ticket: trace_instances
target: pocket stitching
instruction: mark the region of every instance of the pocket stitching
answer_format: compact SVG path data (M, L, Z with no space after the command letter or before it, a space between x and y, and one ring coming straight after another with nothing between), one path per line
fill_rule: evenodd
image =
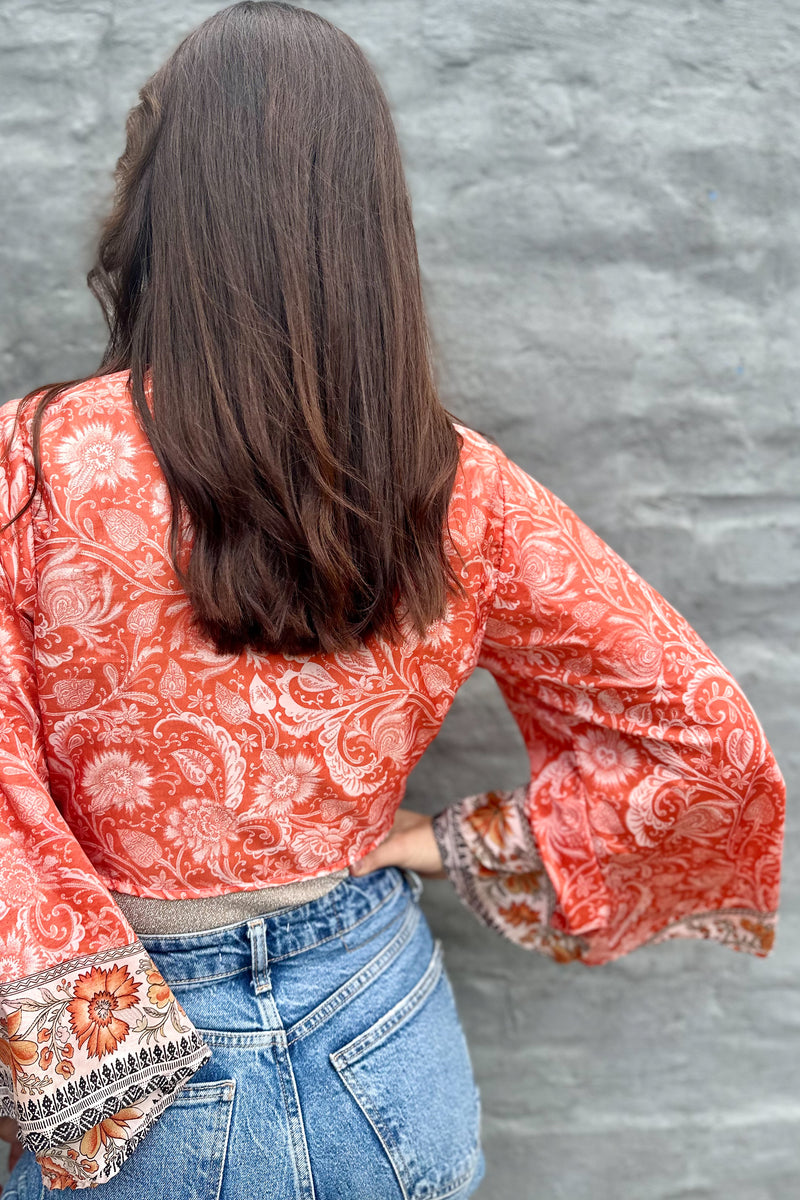
M237 1081L234 1077L230 1079L190 1082L185 1083L175 1094L175 1098L169 1107L174 1107L182 1102L191 1104L218 1100L224 1102L232 1102L235 1097Z
M390 1135L380 1118L380 1113L373 1114L373 1108L370 1097L356 1086L355 1080L349 1080L347 1071L340 1071L340 1078L367 1120L384 1149L388 1161L394 1173L403 1196L403 1200L447 1200L461 1190L474 1176L480 1156L481 1148L479 1123L475 1141L459 1173L445 1185L446 1190L434 1192L420 1191L420 1184L424 1187L424 1181L419 1181L410 1194L406 1188L400 1173L397 1163L403 1163L408 1171L408 1163L401 1147Z
M481 1148L480 1130L481 1118L480 1095L477 1086L473 1087L473 1115L475 1126L475 1140L467 1156L457 1170L457 1174L444 1185L444 1190L428 1191L424 1179L416 1180L410 1193L401 1175L401 1165L409 1176L414 1174L412 1166L384 1120L380 1108L375 1109L371 1095L363 1090L349 1069L386 1041L389 1036L409 1021L422 1007L442 981L449 982L443 971L442 942L436 938L432 956L422 976L407 995L382 1018L329 1057L342 1082L363 1114L382 1146L402 1192L403 1200L446 1200L457 1195L474 1176L480 1158Z
M218 1183L214 1200L219 1200L221 1193L229 1146L231 1125L236 1089L236 1079L223 1082L234 1084L230 1090L226 1088L222 1098L226 1104L227 1114L224 1131L224 1137L221 1141L219 1149L219 1162ZM204 1085L197 1083L196 1088Z
M338 1050L330 1054L330 1060L336 1069L356 1062L368 1052L378 1046L413 1016L433 991L442 973L442 942L436 938L433 952L424 973L408 994L395 1005L382 1018Z
M185 1084L175 1095L173 1100L156 1119L160 1120L174 1106L189 1107L200 1102L224 1103L227 1116L224 1126L224 1138L222 1125L219 1121L215 1129L215 1142L219 1139L220 1147L215 1149L212 1160L219 1159L218 1183L213 1200L219 1200L228 1152L230 1137L230 1130L237 1082L236 1079L202 1081ZM43 1200L52 1195L52 1191L46 1187L42 1176L38 1200ZM192 1089L193 1095L183 1097L189 1102L179 1105L180 1099L188 1089ZM213 1096L214 1089L219 1089L219 1096ZM110 1183L116 1176L112 1176L110 1180L103 1181ZM220 1114L225 1119L225 1110ZM146 1138L141 1144L146 1144Z
M342 1007L358 996L394 963L414 935L419 921L419 913L409 905L401 925L388 943L354 975L347 980L330 996L286 1031L289 1045L314 1032L332 1017L338 1014Z
M250 970L250 965L248 964L230 972L185 979L174 978L169 970L168 965L165 969L169 975L169 983L171 988L177 987L186 988L190 988L196 985L201 985L210 982L216 982L233 978Z
M340 1077L345 1086L366 1118L383 1148L387 1159L394 1173L402 1194L403 1200L409 1200L409 1195L403 1182L395 1160L404 1161L399 1146L393 1141L388 1144L381 1129L373 1118L370 1105L364 1096L356 1093L346 1073L342 1070ZM331 1055L332 1061L335 1056Z

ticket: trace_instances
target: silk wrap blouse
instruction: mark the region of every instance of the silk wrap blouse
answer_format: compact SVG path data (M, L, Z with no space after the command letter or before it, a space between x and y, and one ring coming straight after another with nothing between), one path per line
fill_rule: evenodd
M763 958L772 946L778 901L785 786L759 721L737 683L683 617L564 504L487 439L460 424L461 462L449 507L447 548L466 591L421 638L405 623L398 643L372 636L354 653L220 655L196 633L168 553L169 501L162 473L132 408L127 371L75 384L47 410L42 429L43 492L3 534L0 579L0 1111L18 1120L22 1142L37 1155L47 1189L91 1188L115 1175L160 1115L211 1054L110 894L110 890L161 899L198 898L312 878L349 867L388 836L411 770L438 731L459 688L477 666L492 672L527 744L531 779L519 787L462 798L436 814L433 830L457 893L478 918L511 941L563 961L604 964L640 946L674 938L707 938ZM0 525L19 510L33 487L29 411L15 424L19 401L0 409Z

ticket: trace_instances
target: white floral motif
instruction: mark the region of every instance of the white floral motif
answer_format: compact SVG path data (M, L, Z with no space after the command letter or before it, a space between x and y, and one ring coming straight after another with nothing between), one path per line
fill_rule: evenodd
M113 805L119 805L129 812L134 811L149 800L149 791L153 781L152 776L145 763L134 759L128 751L109 751L98 756L86 766L82 779L83 787L89 797L89 805L91 813L100 814Z
M255 789L256 802L273 815L281 815L289 812L297 804L308 800L318 791L320 771L313 757L304 753L281 758L273 750L266 750L262 756L264 770Z
M0 853L0 894L7 905L17 908L30 904L38 897L38 891L36 873L32 865L26 858L22 849L12 847Z
M224 850L223 843L237 834L237 818L220 805L204 798L189 797L183 800L180 811L171 811L167 818L166 836L169 840L178 841L185 845L199 855L203 855Z
M70 547L41 568L39 578L40 632L43 637L51 632L58 632L66 626L79 633L88 645L101 644L109 634L103 629L121 613L123 607L114 598L113 578L110 572L94 569L90 572L72 562L77 550ZM60 657L49 663L42 650L40 657L46 666L62 662Z
M47 794L40 789L8 785L7 789L10 802L16 812L22 820L37 823L44 819L49 810Z
M4 680L11 685L18 684L21 678L20 669L13 656L13 648L10 630L0 628L0 680Z
M119 833L121 843L133 861L142 866L150 867L159 861L161 854L161 848L155 838L139 830L123 829Z
M149 505L150 511L154 517L165 517L169 515L170 511L170 503L168 490L166 484L160 481L156 481L153 485L149 495Z
M0 942L0 978L5 980L22 978L27 975L32 974L43 967L47 959L40 948L17 935L12 934L7 937L4 942Z
M635 747L625 741L618 732L605 728L593 728L575 738L575 753L581 771L591 775L598 786L619 787L636 775L640 767L640 757Z
M336 862L343 852L343 840L340 831L326 829L318 831L310 830L299 831L292 840L292 848L301 867L306 870L314 870L321 866L328 866Z
M114 431L110 424L93 422L74 435L64 437L56 452L57 460L65 466L70 478L69 488L74 494L83 495L93 486L115 486L119 480L135 478L136 472L132 459L134 452L134 443L128 434Z
M630 792L626 823L639 846L648 847L657 845L659 836L673 825L679 810L673 790L675 785L680 786L680 775L658 764L653 772L641 780ZM660 812L656 813L656 802L661 799Z
M424 642L427 646L437 649L453 643L453 631L449 620L453 608L449 604L444 616L433 621L426 630Z

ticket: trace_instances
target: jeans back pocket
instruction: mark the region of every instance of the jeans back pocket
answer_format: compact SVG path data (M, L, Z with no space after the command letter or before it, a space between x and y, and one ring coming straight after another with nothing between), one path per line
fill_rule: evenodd
M237 1080L225 1080L187 1083L177 1092L169 1105L156 1119L115 1175L97 1185L104 1200L142 1200L146 1198L180 1198L184 1200L218 1200L222 1184ZM42 1190L42 1196L52 1196L52 1192Z
M459 1020L450 983L443 966L441 943L437 940L429 963L421 979L407 995L376 1022L329 1058L379 1139L397 1177L403 1195L410 1200L459 1200L472 1194L484 1172L480 1143L480 1099L465 1038Z

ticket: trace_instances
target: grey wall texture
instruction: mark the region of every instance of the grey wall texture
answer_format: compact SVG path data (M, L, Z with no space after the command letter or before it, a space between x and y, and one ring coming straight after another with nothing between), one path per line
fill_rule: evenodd
M686 616L744 687L773 745L793 798L800 769L797 680L800 675L800 420L800 208L799 72L800 4L794 0L320 0L311 6L347 31L366 51L388 91L404 152L444 402L560 496ZM790 803L779 936L773 956L761 961L704 943L670 943L637 952L602 969L560 965L504 942L469 916L446 881L427 882L423 904L446 957L484 1100L485 1200L795 1200L800 1190L800 900L798 820ZM211 1L3 0L0 10L2 57L2 401L42 384L93 370L101 356L104 326L84 283L98 218L105 212L127 112L141 83L191 27L222 5ZM432 813L464 794L524 782L529 772L520 739L490 676L478 671L462 691L440 735L412 777L407 804Z

